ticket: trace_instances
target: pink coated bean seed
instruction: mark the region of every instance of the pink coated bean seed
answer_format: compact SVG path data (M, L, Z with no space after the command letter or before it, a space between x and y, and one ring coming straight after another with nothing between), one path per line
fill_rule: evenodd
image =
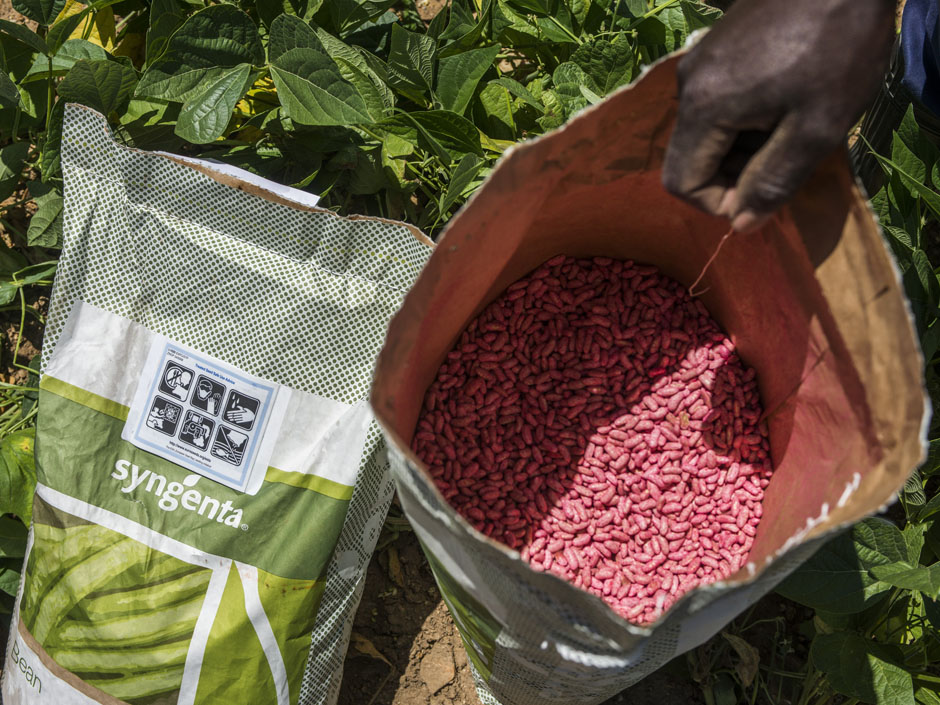
M537 571L549 572L601 597L623 617L639 624L651 624L682 595L698 585L724 579L745 565L762 515L761 501L771 476L770 447L753 370L744 367L733 346L697 300L652 267L607 258L577 259L558 255L512 285L468 326L428 387L412 444L446 500L481 533L514 549Z

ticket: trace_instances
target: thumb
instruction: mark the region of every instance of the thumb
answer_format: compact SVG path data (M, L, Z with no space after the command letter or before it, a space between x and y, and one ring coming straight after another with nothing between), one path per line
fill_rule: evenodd
M791 112L781 121L762 148L757 151L744 168L733 190L730 209L733 229L741 231L754 230L790 199L812 173L819 162L831 153L845 137L841 134L820 125L826 125L825 119L812 120L796 112Z
M676 124L664 157L662 176L663 184L667 191L707 212L718 213L725 193L733 182L720 171L722 163L735 141L737 132L709 122L681 103Z

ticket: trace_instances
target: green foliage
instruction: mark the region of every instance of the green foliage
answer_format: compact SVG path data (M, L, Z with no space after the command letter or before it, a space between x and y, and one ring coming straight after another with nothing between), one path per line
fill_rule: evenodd
M40 213L28 236L32 244L55 246L61 190L59 147L64 102L84 103L108 116L118 136L132 147L177 151L218 159L322 195L322 205L340 211L407 219L433 234L445 224L512 142L543 133L636 77L641 66L682 43L689 32L714 20L719 13L694 0L456 0L430 22L421 21L413 4L378 0L288 0L209 3L196 0L122 0L117 34L107 39L97 30L101 19L113 18L115 0L98 0L79 12L61 0L18 0L17 8L41 25L36 33L17 23L0 21L0 43L4 60L0 78L0 135L10 144L0 156L0 190L20 181L18 176L32 169L51 190L38 194ZM25 152L21 144L39 146Z
M835 694L876 705L936 705L940 691L940 525L935 520L940 512L940 430L936 412L930 430L930 449L927 461L913 474L899 495L899 513L891 519L867 519L828 543L777 588L780 594L816 610L809 662L802 702L830 703ZM926 363L926 374L935 409L940 399L937 370L940 341L940 284L935 263L940 263L940 149L920 129L910 108L893 138L890 156L876 155L884 168L885 185L871 201L903 276L904 287L911 302Z
M860 612L880 600L891 587L889 583L878 579L871 571L876 568L899 566L909 567L907 546L900 530L893 523L873 517L858 523L849 531L824 546L793 575L778 587L778 592L789 599L832 613L849 614Z

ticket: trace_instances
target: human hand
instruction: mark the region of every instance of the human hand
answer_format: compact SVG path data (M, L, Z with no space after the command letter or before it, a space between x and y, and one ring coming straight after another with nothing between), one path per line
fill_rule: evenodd
M256 416L252 410L242 406L238 406L227 412L226 417L230 422L241 424L250 424Z
M817 165L843 141L848 130L873 98L886 67L894 35L895 0L740 0L680 62L678 70L679 107L676 125L664 159L663 182L668 191L710 213L729 217L735 230L750 230L758 227L793 195Z

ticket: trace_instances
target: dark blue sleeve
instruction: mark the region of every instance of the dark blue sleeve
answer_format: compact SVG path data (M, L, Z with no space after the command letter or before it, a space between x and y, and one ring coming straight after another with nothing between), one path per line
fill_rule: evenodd
M940 0L907 0L903 14L901 33L901 49L903 56L903 74L902 83L911 95L936 115L940 115L940 34Z

